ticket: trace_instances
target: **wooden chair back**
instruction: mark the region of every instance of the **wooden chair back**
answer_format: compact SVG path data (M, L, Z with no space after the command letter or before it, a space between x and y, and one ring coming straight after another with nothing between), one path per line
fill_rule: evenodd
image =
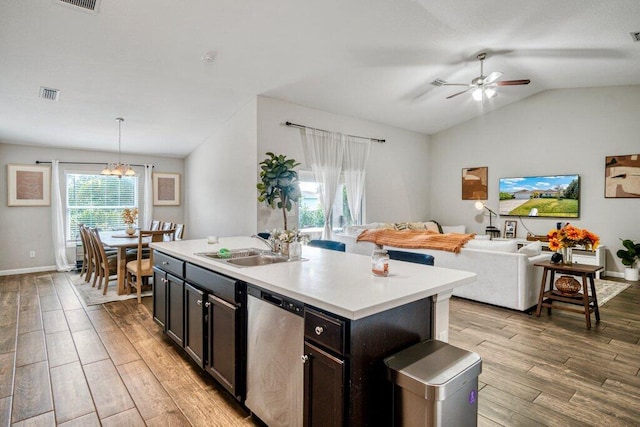
M184 231L184 224L175 224L174 230L175 228L174 240L181 240L183 239Z
M156 231L160 229L161 222L158 220L152 220L149 230L154 231Z

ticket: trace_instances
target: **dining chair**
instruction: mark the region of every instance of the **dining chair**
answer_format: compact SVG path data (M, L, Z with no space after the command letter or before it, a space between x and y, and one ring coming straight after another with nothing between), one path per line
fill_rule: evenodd
M86 246L86 242L82 233L81 230L84 226L83 224L79 224L78 227L78 235L80 236L82 247L82 263L80 269L79 275L82 276L85 274L88 267L88 254Z
M152 220L151 225L150 224L149 230L154 231L156 231L160 229L161 223L159 220Z
M139 305L141 302L142 287L148 283L148 279L153 276L153 250L149 250L145 251L145 244L149 237L152 242L158 242L163 241L165 236L171 236L175 233L175 229L166 230L146 231L140 230L138 236L137 255L135 260L127 262L126 269L125 286L129 295L133 286L136 290L138 303ZM149 257L144 257L146 251Z
M390 259L427 265L434 266L434 257L428 254L411 252L395 250L387 250Z
M316 247L326 249L337 251L346 252L346 244L336 241L316 239L309 241L308 246Z
M89 234L92 241L92 246L94 253L96 268L94 274L93 287L96 283L98 284L97 288L100 289L104 283L103 294L106 294L110 277L116 274L117 256L115 255L107 255L103 245L97 228L91 228Z

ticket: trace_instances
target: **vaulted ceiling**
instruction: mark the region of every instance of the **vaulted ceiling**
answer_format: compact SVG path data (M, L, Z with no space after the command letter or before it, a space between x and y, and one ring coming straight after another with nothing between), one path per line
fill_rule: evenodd
M260 94L335 113L366 119L428 134L432 134L492 110L548 89L630 85L640 85L640 42L634 42L631 32L640 32L640 0L330 0L322 1L300 0L191 0L184 2L98 0L95 13L72 7L59 0L0 0L0 142L111 151L117 151L117 116L126 118L122 126L122 152L183 156L209 137L243 105ZM476 54L486 51L485 72L503 71L502 80L531 79L528 86L499 87L498 96L482 103L473 101L469 93L445 100L461 88L431 86L433 80L468 83L481 73ZM40 98L41 86L60 90L57 102ZM202 61L207 54L214 62Z

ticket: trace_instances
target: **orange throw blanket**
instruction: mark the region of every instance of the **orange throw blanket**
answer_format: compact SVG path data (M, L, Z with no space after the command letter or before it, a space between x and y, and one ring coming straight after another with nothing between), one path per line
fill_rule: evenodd
M453 233L441 234L433 231L425 230L401 230L379 229L366 229L357 237L357 241L365 241L372 242L380 246L384 245L403 248L424 248L459 253L461 248L470 240L474 238L475 234L463 234Z

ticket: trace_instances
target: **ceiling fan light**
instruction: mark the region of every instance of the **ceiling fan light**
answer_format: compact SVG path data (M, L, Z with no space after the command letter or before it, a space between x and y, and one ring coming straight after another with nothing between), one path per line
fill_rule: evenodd
M492 98L496 96L497 95L497 91L495 89L491 88L486 88L485 87L484 92L487 97L488 98Z
M474 100L478 101L482 101L483 95L483 91L481 88L477 88L472 91L472 96Z

